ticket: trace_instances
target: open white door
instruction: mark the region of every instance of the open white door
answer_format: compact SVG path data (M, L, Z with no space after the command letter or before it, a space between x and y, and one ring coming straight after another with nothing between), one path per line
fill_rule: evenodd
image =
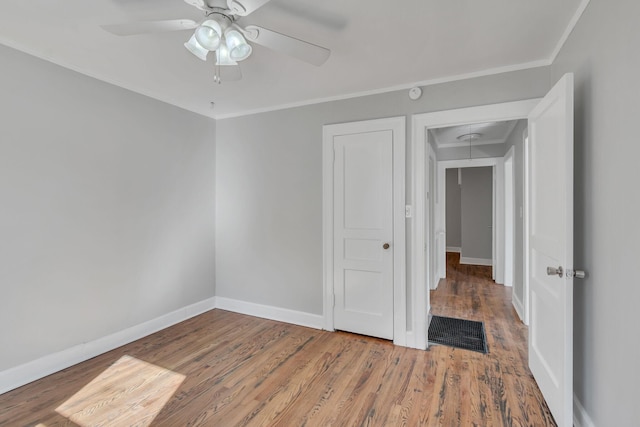
M572 407L573 381L573 74L566 74L529 115L529 219L529 248L528 253L530 297L529 366L559 427L573 425Z

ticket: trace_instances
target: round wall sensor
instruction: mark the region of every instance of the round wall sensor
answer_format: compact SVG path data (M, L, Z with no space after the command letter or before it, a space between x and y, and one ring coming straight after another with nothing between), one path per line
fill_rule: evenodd
M422 89L418 87L414 87L409 90L409 97L411 100L415 100L419 99L422 94Z

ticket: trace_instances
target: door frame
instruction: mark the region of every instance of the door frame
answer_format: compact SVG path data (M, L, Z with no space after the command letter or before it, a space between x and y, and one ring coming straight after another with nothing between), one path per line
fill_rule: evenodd
M515 299L514 306L517 312L520 310L524 313L521 319L525 325L529 326L529 302L530 298L529 293L529 264L527 260L529 259L529 197L529 156L528 152L529 148L529 131L528 126L523 135L523 155L524 177L523 212L523 259L523 273L524 277L523 282L523 301L518 301L516 296L511 299Z
M501 196L504 189L503 158L499 157L489 157L485 158L452 160L442 161L437 162L437 174L438 180L437 193L443 202L437 205L435 226L446 238L446 169L463 169L477 167L492 167L492 188L491 192L492 202L492 220L491 224L492 232L492 254L491 263L493 279L500 284L501 277L496 272L504 267L500 257L503 250L501 243L504 239L504 215L500 212L504 212L504 200ZM438 247L437 257L445 260L444 264L436 266L439 278L446 278L446 245Z
M426 213L425 222L426 235L425 238L427 241L425 255L425 264L433 267L433 271L427 275L427 289L436 289L440 278L437 274L437 263L433 256L437 254L437 249L439 246L439 239L442 239L445 235L435 234L436 202L438 191L437 184L439 181L437 175L437 160L435 152L427 145L426 161L428 165L433 163L434 170L427 169L425 175L426 180L425 185L425 189L428 193L424 212ZM428 229L430 224L433 229Z
M393 317L394 345L406 346L407 325L406 300L406 263L405 184L406 168L405 164L406 130L406 116L395 117L336 124L323 125L322 155L323 191L323 307L324 330L334 331L334 290L333 271L334 223L333 219L334 209L334 187L333 183L334 163L334 137L340 135L391 130L393 135L393 277L394 313Z
M511 146L504 157L504 214L504 271L504 285L512 287L515 275L515 225L516 221L515 190L515 160L514 155L515 151L515 147Z
M427 147L430 143L428 137L428 129L435 128L477 123L523 119L527 119L529 114L538 103L540 98L429 113L412 115L412 139L411 143L412 165L411 181L413 190L412 199L415 205L411 225L413 231L412 236L411 255L410 259L411 295L415 296L412 309L413 316L413 327L412 342L407 342L407 346L423 349L427 349L427 338L428 324L430 317L430 300L429 293L424 285L427 272L423 254L425 242L425 214L423 204L414 202L420 200L425 191L425 175L427 167L424 160ZM439 246L437 259L439 276L444 278L446 269L446 242L446 233L445 236ZM439 218L444 200L440 195L436 195L436 228L435 233L445 233L442 227L445 218ZM435 178L441 181L443 177L439 175ZM469 162L478 162L478 158Z

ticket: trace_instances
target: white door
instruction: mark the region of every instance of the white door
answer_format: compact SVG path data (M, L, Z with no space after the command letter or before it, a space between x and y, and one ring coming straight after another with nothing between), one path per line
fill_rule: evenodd
M566 74L529 115L529 219L529 249L528 253L530 296L529 366L559 427L573 425L572 409L573 353L573 151L573 74Z
M334 327L338 329L393 340L394 289L393 283L393 130L382 130L336 136L333 141L335 157L334 166L334 293L335 297L334 318Z

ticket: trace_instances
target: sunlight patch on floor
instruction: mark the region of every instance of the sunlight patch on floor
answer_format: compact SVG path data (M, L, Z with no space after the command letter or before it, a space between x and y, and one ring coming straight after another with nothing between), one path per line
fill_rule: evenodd
M133 425L144 427L149 425L176 391L185 379L184 375L166 369L140 360L130 356L125 355L56 409L56 412L83 427L99 425L120 426L129 426Z

